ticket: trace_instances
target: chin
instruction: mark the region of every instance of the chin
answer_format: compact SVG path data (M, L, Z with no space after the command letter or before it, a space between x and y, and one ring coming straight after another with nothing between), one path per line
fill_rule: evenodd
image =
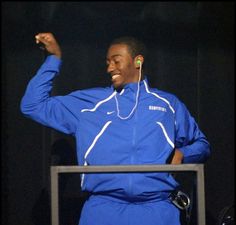
M118 91L122 89L123 89L123 84L119 83L113 83L114 88Z

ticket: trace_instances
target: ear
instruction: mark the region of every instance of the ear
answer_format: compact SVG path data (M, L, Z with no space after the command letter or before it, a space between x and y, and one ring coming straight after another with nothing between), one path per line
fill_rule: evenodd
M138 70L142 64L143 66L144 58L142 55L137 55L134 59L135 66Z

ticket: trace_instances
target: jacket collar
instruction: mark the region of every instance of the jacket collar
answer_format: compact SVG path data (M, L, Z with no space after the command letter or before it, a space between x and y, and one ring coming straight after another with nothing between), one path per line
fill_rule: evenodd
M129 90L133 92L136 92L138 87L138 82L134 82L126 84L125 83L124 87L118 90L116 90L118 93L124 93L122 92L127 91ZM140 84L140 90L145 89L145 87L144 80L149 87L148 82L148 80L146 76L145 76L143 80L141 80L139 86ZM111 86L114 91L115 91L114 85L113 87L113 85Z

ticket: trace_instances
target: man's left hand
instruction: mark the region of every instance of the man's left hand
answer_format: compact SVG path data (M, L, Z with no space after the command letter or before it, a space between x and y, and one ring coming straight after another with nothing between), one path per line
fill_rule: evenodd
M173 157L171 161L171 164L181 164L183 160L183 154L180 150L176 149L175 150Z

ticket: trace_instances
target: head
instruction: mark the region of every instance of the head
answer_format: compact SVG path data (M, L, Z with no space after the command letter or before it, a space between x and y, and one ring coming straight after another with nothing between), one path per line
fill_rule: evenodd
M145 49L144 45L136 39L132 37L123 37L116 39L111 43L107 53L107 71L111 76L112 82L115 88L122 88L126 84L136 82L138 82L139 77L140 63L143 65L144 61Z

